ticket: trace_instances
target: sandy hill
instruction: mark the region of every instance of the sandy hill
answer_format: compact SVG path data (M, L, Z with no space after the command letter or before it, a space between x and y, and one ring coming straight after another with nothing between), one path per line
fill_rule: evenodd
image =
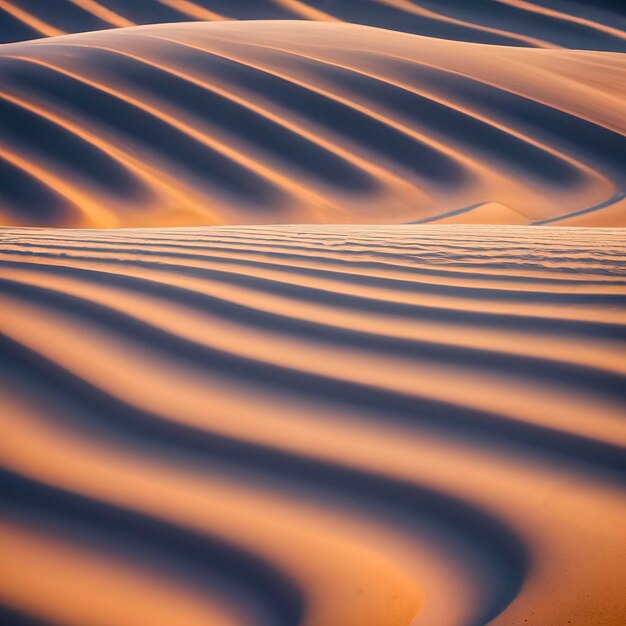
M110 226L301 222L388 223L426 220L469 206L493 202L512 209L498 212L503 220L557 221L586 210L586 224L599 220L606 202L623 191L625 144L623 107L626 59L614 53L513 47L457 42L335 22L275 21L219 21L134 27L55 37L0 46L0 179L0 221L8 225ZM609 219L612 226L625 224L620 214Z

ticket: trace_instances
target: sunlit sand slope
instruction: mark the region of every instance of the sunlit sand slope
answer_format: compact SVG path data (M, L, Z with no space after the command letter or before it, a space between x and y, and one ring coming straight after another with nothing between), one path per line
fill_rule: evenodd
M0 223L7 225L52 225L78 227L260 223L397 223L435 220L524 224L536 223L625 226L624 186L626 59L615 53L494 46L442 40L342 23L292 21L221 22L123 28L0 46Z
M0 301L2 313L1 367L3 512L0 617L11 623L32 618L55 624L174 624L347 626L621 625L625 616L626 549L621 531L626 523L625 475L626 253L620 230L564 229L558 239L548 227L436 226L306 226L97 231L5 229L2 234Z
M282 0L134 0L0 0L0 42L10 42L63 34L147 24L198 20L202 21L300 19L315 21L348 22L455 40L529 47L563 47L580 49L626 51L626 20L618 2L603 0Z

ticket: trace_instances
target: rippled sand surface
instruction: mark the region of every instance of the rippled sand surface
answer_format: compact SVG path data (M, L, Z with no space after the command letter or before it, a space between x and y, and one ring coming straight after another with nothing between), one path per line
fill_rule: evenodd
M626 55L602 50L540 49L447 40L340 22L260 20L203 22L132 27L46 38L0 46L0 181L0 224L20 226L108 227L258 223L363 223L444 222L597 226L625 226Z
M577 624L623 625L625 606L624 390L626 337L626 252L622 230L538 227L405 225L401 226L290 226L112 230L6 229L1 232L2 388L2 482L4 499L0 604L7 623L24 623L27 616L53 624L252 624L329 626Z
M626 611L626 16L618 3L601 0L0 0L0 626L625 626Z

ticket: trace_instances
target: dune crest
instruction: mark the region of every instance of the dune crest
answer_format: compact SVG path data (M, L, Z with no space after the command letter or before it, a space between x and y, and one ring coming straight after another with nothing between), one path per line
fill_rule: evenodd
M528 218L519 212L512 208L503 204L495 202L486 202L477 204L437 216L417 223L425 223L452 224L456 223L467 224L496 224L525 225L529 224Z
M623 56L605 52L516 48L455 42L335 22L262 21L216 22L133 27L50 38L0 46L0 107L3 118L0 158L0 219L4 225L48 225L80 227L270 223L395 223L431 220L468 206L489 203L519 207L530 223L557 219L601 204L623 191L626 143L623 104L626 65ZM604 219L600 210L584 222L624 226L623 213ZM499 210L503 223L520 223L517 213ZM484 219L486 208L465 214L468 221Z

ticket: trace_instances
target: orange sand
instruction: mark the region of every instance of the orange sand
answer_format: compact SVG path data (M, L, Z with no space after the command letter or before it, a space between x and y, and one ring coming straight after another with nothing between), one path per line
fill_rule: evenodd
M620 229L560 229L567 241L555 238L551 227L451 226L312 226L98 231L5 230L2 234L3 405L6 409L1 458L11 486L17 476L165 523L252 554L269 568L264 578L281 575L297 590L301 623L307 626L525 624L530 614L535 624L621 624L626 610L620 588L626 569L626 552L618 530L626 519L623 488L624 424L624 246ZM37 576L29 580L19 569L0 586L2 602L27 613L69 624L100 613L103 600L128 576L128 605L180 606L181 623L194 623L198 590L188 581L158 582L151 563L108 562L90 545L65 547L47 533L82 521L92 505L48 505L25 485L9 489L10 510L37 524L36 537L7 535L13 560L28 559ZM235 571L242 588L213 605L217 585L230 571L202 562L211 575L203 600L225 620L248 623L238 608L250 593L249 610L276 623L295 623L269 592ZM65 600L76 576L93 569L94 585L75 614ZM111 527L101 511L89 520L121 542L130 521ZM48 573L57 580L44 598L35 592ZM56 575L54 553L72 554ZM123 609L112 604L105 609L125 623ZM36 511L56 516L48 528Z

